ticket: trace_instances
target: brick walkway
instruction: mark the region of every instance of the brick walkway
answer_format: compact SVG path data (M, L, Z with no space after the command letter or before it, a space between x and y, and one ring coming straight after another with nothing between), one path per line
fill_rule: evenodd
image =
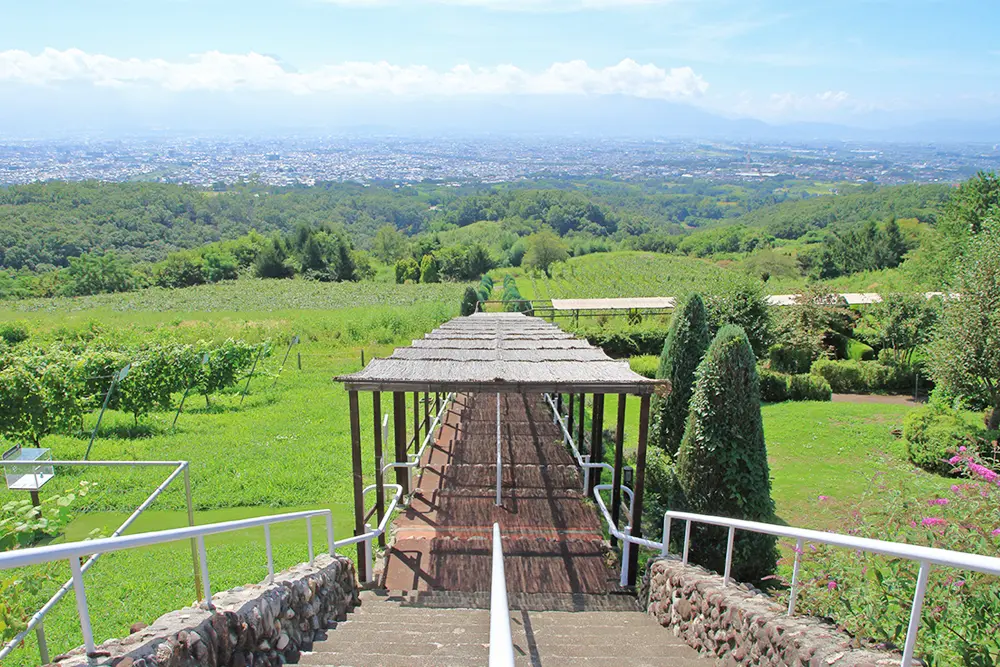
M490 591L492 522L498 521L501 527L508 587L513 600L520 594L605 595L617 588L617 573L608 566L609 560L596 510L582 500L580 477L542 396L501 395L501 437L503 457L503 507L495 507L496 451L496 394L459 395L438 441L426 451L415 495L409 509L395 521L395 541L388 554L384 584L390 591L444 591L478 593Z

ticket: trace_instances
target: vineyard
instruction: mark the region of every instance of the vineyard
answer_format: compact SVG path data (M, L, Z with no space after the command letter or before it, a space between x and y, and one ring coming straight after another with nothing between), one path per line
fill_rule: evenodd
M540 273L526 273L518 278L518 285L525 299L642 297L682 295L696 289L705 290L706 286L728 275L730 271L705 260L676 256L637 252L615 252L581 256L553 266L551 279Z

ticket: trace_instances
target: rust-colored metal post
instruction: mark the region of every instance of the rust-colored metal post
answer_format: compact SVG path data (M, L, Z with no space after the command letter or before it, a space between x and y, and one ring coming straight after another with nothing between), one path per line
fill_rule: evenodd
M395 458L395 463L405 463L407 459L406 422L406 396L404 392L393 392L393 403ZM396 483L402 487L404 496L409 495L409 474L406 468L395 467L396 477Z
M375 390L372 394L373 409L375 473L376 495L376 508L378 523L381 524L384 514L384 477L382 469L384 462L381 399L381 393ZM379 545L384 548L386 544L384 533L379 538Z
M621 492L623 468L623 446L626 410L627 394L619 394L618 398L615 446L612 503L612 519L616 529L619 525L621 501ZM615 547L618 540L612 535L610 544Z
M650 395L643 395L641 399L639 421L638 445L636 461L634 494L635 494L633 515L631 519L633 536L638 537L642 536L641 521L643 509L645 468L647 444L649 428L650 400ZM630 586L634 586L637 580L638 562L638 549L634 545L630 550L627 581Z
M592 408L592 421L590 457L591 463L602 463L604 458L603 435L604 394L594 394ZM601 468L592 468L589 480L588 497L592 495L594 487L601 483Z
M355 517L355 536L363 534L365 530L365 513L363 495L363 476L358 395L357 391L349 391L349 404L353 473L354 513ZM364 543L358 542L358 564L365 562L365 548Z

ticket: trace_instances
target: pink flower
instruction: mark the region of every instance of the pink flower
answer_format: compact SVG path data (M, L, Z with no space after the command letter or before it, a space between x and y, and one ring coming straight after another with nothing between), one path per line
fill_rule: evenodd
M997 473L981 465L974 462L969 462L969 469L975 474L985 481L990 482L996 482L1000 477Z
M1000 528L996 528L998 529L994 529L991 534L994 536L1000 537Z
M829 499L829 497L824 495L820 495L819 497L818 495L818 500L821 502L825 501Z
M960 446L958 451L960 452L964 452L967 450L966 446Z
M958 485L951 485L950 490L954 493L958 493L962 490L961 489Z
M950 502L945 498L938 498L936 499L927 500L929 505L936 505L941 506L946 505Z
M949 464L954 466L961 462L962 461L966 459L960 455L956 455L951 458L948 461Z
M828 590L832 591L836 589L838 584L834 581L829 581L827 585Z
M922 519L922 525L928 527L939 525L945 525L947 522L943 519L935 517L926 517Z

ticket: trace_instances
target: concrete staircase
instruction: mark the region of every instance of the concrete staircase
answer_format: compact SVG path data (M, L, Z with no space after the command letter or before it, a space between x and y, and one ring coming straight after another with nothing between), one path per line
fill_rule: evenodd
M496 443L496 395L460 396L437 441L425 452L411 505L393 524L394 541L386 555L380 590L362 594L362 605L300 661L305 665L459 666L488 664L492 537L492 523L500 522L514 646L518 665L604 665L702 667L712 664L640 610L632 591L621 591L596 510L582 497L580 476L545 403L539 396L502 395L503 507L495 507Z
M327 640L316 643L313 651L302 655L300 664L327 667L367 666L402 667L453 667L488 665L489 645L489 611L485 609L437 608L414 604L409 598L367 591L362 594L362 603L334 630L329 631ZM702 657L645 613L638 611L532 611L515 609L511 613L511 625L517 665L545 666L574 664L583 667L608 667L624 665L631 667L709 667L714 661Z

